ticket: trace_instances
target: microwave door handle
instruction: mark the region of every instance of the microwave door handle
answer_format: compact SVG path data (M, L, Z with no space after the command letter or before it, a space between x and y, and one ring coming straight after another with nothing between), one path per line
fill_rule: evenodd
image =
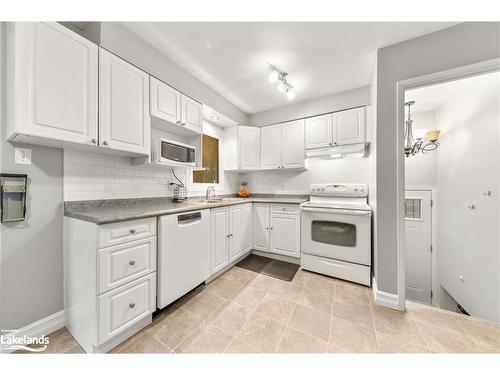
M302 211L315 212L332 213L345 214L355 216L370 216L371 212L370 211L350 210L343 209L323 208L302 207Z

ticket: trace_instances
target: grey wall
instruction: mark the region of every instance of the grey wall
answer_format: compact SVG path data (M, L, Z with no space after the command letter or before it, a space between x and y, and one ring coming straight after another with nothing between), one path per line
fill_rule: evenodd
M364 86L359 88L329 95L305 101L299 102L273 109L249 115L248 122L250 125L261 126L313 116L346 109L362 106L370 104L370 86Z
M397 162L397 148L399 147L397 139L397 82L402 80L433 73L500 57L500 23L473 23L462 24L378 50L377 73L377 200L376 220L377 224L377 259L375 259L378 290L394 294L398 294L397 257L397 226L398 222L397 211L398 199Z
M176 88L182 92L207 105L233 120L241 124L247 123L247 115L216 92L194 77L178 65L134 34L118 23L112 22L101 22L101 31L100 40L103 47L116 54L152 75Z
M5 116L1 116L0 149L0 168L2 173L25 173L29 174L27 219L23 222L1 224L0 229L1 302L0 327L6 329L20 328L63 309L63 278L62 203L63 199L62 182L62 150L31 146L33 163L26 166L14 164L14 146L5 140ZM4 108L5 103L4 46L4 22L1 26L1 62L2 60L0 102Z

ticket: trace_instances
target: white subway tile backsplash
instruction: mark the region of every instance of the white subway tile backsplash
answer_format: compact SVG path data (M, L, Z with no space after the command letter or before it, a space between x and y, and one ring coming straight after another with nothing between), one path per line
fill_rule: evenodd
M97 153L87 153L78 151L64 150L64 200L84 200L151 197L171 196L167 184L172 177L170 171L148 166L139 166L132 164L131 159L124 157L104 155Z

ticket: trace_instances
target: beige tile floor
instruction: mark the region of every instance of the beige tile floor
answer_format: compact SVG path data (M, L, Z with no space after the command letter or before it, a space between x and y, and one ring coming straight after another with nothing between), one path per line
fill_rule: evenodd
M410 304L404 313L378 306L373 303L371 289L362 286L300 270L292 282L288 283L239 268L233 267L209 285L198 288L168 308L154 319L150 325L114 349L112 353L500 353L500 326L489 325L474 319L436 309ZM84 352L66 329L62 329L50 335L49 353L79 353Z

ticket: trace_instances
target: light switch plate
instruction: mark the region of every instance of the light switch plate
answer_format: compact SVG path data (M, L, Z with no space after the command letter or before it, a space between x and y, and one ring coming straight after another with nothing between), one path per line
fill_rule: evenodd
M26 148L20 148L16 147L15 150L15 164L27 164L27 165L31 164L31 151L33 150Z

